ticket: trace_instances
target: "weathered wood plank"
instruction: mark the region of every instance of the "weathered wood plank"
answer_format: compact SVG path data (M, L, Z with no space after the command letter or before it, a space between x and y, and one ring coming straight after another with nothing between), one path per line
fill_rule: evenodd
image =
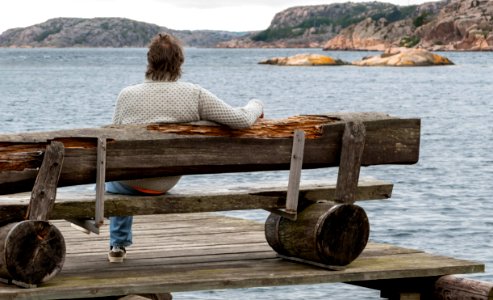
M355 200L355 194L357 190L361 164L362 155L364 150L365 139L366 133L364 125L360 122L348 122L346 125L342 141L341 154L338 173L336 189L336 201L343 203L353 203Z
M47 147L41 167L35 182L28 208L27 207L26 219L36 221L48 221L55 202L57 189L57 185L62 167L64 155L64 148L63 143L57 142L53 142Z
M110 194L105 195L104 215L108 216L115 215L166 214L192 212L205 212L250 209L267 209L284 208L286 201L286 183L281 184L277 183L269 185L267 183L254 187L229 186L207 190L203 187L199 190L190 188L182 189L178 188L174 189L168 194L161 196L130 196ZM95 193L70 193L59 191L50 219L85 219L95 217ZM22 220L27 208L26 193L0 196L0 225L15 221ZM299 202L315 202L322 199L329 200L334 200L335 184L324 181L308 181L301 184L299 195ZM356 196L357 200L387 199L391 196L393 185L389 182L377 180L360 181Z
M318 168L335 166L339 164L341 141L345 123L353 119L361 119L366 128L367 134L361 165L394 164L411 164L417 162L419 155L420 119L399 119L380 114L355 114L343 116L333 117L314 116L323 120L310 124L310 128L303 127L303 122L292 124L285 122L264 127L261 122L254 128L247 132L222 128L222 136L208 136L206 127L182 124L177 127L187 127L186 135L179 131L166 131L166 128L176 129L176 124L157 126L127 126L121 127L7 135L0 135L0 195L31 190L46 143L52 140L57 140L64 143L66 150L65 160L60 179L59 186L94 183L96 179L96 140L100 137L107 138L107 168L106 177L108 181L143 177L152 177L173 175L278 170L288 170L291 158L292 138L292 131L300 128L313 134L307 135L303 160L303 168ZM277 130L288 128L290 133L277 134ZM259 134L266 131L273 131L275 135ZM260 132L257 136L251 133L256 129Z
M98 138L97 159L97 165L96 188L96 195L95 218L94 223L97 228L104 224L104 202L105 184L106 162L106 146L107 142L105 138Z
M195 290L203 287L207 289L218 288L294 284L329 282L349 282L353 280L373 280L385 278L403 278L436 276L448 272L454 273L483 271L482 268L469 262L421 253L410 255L395 255L387 259L387 257L371 257L355 261L344 271L330 272L293 263L288 263L278 258L249 259L247 255L238 260L228 261L218 261L187 264L173 263L159 267L155 262L139 266L136 261L134 266L130 260L124 265L115 267L113 271L133 270L130 277L121 278L121 274L105 269L99 269L107 274L100 273L94 274L93 279L101 279L103 284L107 277L120 278L128 284L138 276L141 282L146 282L151 275L153 278L172 282L183 287L170 286L171 291ZM158 274L160 269L169 274ZM201 287L200 282L210 284ZM210 277L203 277L206 273L210 273ZM87 276L93 275L92 270ZM228 283L234 283L231 287Z
M417 250L401 248L390 245L370 243L361 256L352 263L343 271L328 271L310 266L288 262L276 257L265 241L258 243L264 234L261 224L244 220L238 220L241 230L247 229L251 223L250 235L243 238L242 243L234 244L242 234L237 234L231 229L237 219L203 214L186 214L184 215L156 215L135 217L135 226L138 230L134 237L135 244L129 248L129 256L124 264L109 264L106 259L108 232L106 226L102 227L101 236L87 236L70 227L68 223L60 220L52 222L67 236L67 256L64 268L57 277L35 289L20 289L16 287L0 284L0 298L31 299L79 298L118 295L202 290L319 283L376 281L397 278L433 277L445 274L479 272L483 271L484 265L478 263L427 254ZM181 234L170 234L156 239L155 232L147 230L152 227L157 228L164 226L164 233L174 223L185 225L188 221L194 226L195 222L200 222L201 234L205 237L199 242L194 241L195 235L193 231L187 229ZM206 230L223 233L217 236L207 236ZM77 234L81 237L78 240L74 238Z
M288 186L287 193L286 208L286 212L290 214L294 214L294 218L296 218L296 214L298 210L299 190L300 183L301 177L302 163L305 139L304 131L300 130L295 130L293 140L293 146L290 167Z

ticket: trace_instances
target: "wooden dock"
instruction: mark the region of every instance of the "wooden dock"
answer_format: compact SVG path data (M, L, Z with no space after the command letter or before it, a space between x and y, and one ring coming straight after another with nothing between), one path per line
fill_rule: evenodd
M237 131L227 128L189 124L145 125L6 135L0 136L0 195L0 244L0 276L26 288L0 283L0 299L75 299L147 294L162 294L188 291L341 282L378 289L383 297L402 300L447 299L493 300L493 284L467 281L444 275L483 272L484 264L429 254L416 250L368 242L369 222L364 210L353 202L390 198L393 184L380 181L366 183L359 180L360 166L386 164L415 164L419 159L420 119L400 119L381 114L361 113L337 116L304 116L286 120L264 121L251 131ZM181 193L175 190L162 196L128 196L104 194L104 181L177 175L284 170L290 170L288 184L275 187L224 187L219 181L213 192L203 187ZM134 246L128 249L128 259L122 264L111 264L106 260L109 248L108 227L102 226L104 216L135 215ZM337 182L333 184L300 185L302 169L339 167ZM223 216L216 212L240 209L263 209L273 212L265 224ZM57 193L57 187L96 182L96 193ZM68 219L101 234L87 236L60 219ZM293 260L311 261L311 266ZM291 260L280 258L273 249Z
M111 264L107 261L108 241L108 226L103 226L100 235L87 235L72 228L68 222L60 220L51 221L61 230L66 241L67 254L63 270L54 278L36 288L26 289L12 285L0 284L0 299L57 299L102 297L116 295L141 294L271 286L344 282L366 286L382 288L385 282L396 280L403 283L435 279L441 275L484 272L484 264L429 254L421 251L383 244L369 243L363 253L343 271L332 271L279 259L264 238L264 225L257 222L207 213L147 215L134 216L134 244L129 250L127 260L121 264Z

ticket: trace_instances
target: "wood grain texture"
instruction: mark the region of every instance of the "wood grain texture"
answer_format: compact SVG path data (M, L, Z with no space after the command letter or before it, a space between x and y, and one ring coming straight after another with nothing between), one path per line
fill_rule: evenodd
M286 211L295 215L298 209L299 191L298 193L301 179L302 163L305 139L304 131L298 129L294 131L293 141L293 145L290 166L288 184L286 206Z
M41 167L38 174L33 188L29 205L27 209L26 219L36 221L45 221L49 219L56 198L57 186L63 164L64 152L64 148L63 143L57 142L53 142L47 147Z
M59 273L63 266L65 257L65 244L63 236L56 226L44 221L29 221L9 224L0 228L0 255L0 277L15 280L27 284L36 284L47 281Z
M104 203L105 185L106 163L106 148L107 142L105 138L98 138L97 159L97 165L96 188L96 199L95 214L94 223L96 227L103 225L104 221Z
M288 170L291 161L292 131L301 127L298 123L280 122L277 128L288 128L291 134L274 137L261 134L254 136L223 128L221 136L209 136L202 131L191 135L192 129L188 128L185 134L172 133L161 130L173 124L161 125L159 131L145 126L130 126L5 135L0 135L0 195L31 190L39 167L46 143L52 140L63 142L65 146L65 159L59 183L60 186L94 183L96 179L96 150L97 138L103 137L107 139L107 165L106 179L110 181L115 180L173 175L280 170ZM366 128L367 134L361 165L396 164L412 164L417 162L419 157L420 119L399 119L379 114L356 114L341 117L314 116L325 120L309 124L318 134L307 135L303 160L303 168L317 168L337 166L340 158L341 140L346 122L355 119L361 119Z
M111 264L107 262L108 240L108 226L101 227L101 235L87 235L71 228L68 222L60 221L53 222L66 236L67 254L64 268L55 278L35 289L26 289L0 284L0 298L39 299L98 297L117 295L156 293L270 286L380 280L396 278L406 279L478 272L484 271L484 264L428 254L421 251L382 244L369 243L363 253L343 271L329 271L318 268L285 261L277 257L265 241L262 223L202 213L198 214L137 216L134 223L134 245L128 248L128 258L123 264Z
M279 254L333 266L345 266L358 257L366 246L369 236L369 222L366 214L361 207L351 204L314 203L299 213L296 221L292 221L275 214L270 214L265 225L265 233L268 244Z
M493 282L489 282L469 279L455 276L442 276L434 283L433 299L440 300L455 300L459 299L466 300L489 300L493 299Z
M345 128L342 140L341 154L338 173L336 191L336 201L343 203L353 203L355 200L355 194L357 189L361 165L361 161L364 148L366 132L364 125L360 122L347 122Z
M286 204L286 197L287 183L265 183L261 184L212 187L176 187L167 194L162 196L130 196L110 194L105 194L104 216L119 215L137 215L183 213L188 212L205 212L250 209L271 209L284 208ZM59 191L51 215L51 219L86 219L95 217L95 192L69 192ZM23 220L29 201L29 193L20 193L0 196L0 225ZM316 181L304 181L300 186L300 191L298 196L300 204L306 205L322 199L334 201L335 183L327 181L318 180ZM370 200L387 199L391 197L393 186L390 182L378 180L361 180L356 195L356 200Z

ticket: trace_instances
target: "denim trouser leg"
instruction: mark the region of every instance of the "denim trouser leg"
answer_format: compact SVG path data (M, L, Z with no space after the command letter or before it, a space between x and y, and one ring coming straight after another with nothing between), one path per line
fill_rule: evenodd
M115 246L126 247L132 245L132 228L133 216L113 216L109 218L110 220L110 246ZM131 195L136 193L118 182L107 182L106 185L106 191L111 193Z
M109 218L110 220L110 246L114 246L127 247L132 244L132 228L133 216L114 216Z

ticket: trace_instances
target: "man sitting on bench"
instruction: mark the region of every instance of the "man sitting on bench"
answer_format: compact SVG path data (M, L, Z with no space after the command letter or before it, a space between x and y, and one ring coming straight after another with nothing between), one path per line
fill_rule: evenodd
M144 82L124 88L119 94L113 118L113 124L179 123L192 122L202 120L213 121L236 129L249 127L256 122L258 118L263 117L263 105L261 101L254 99L250 100L246 106L238 108L232 107L207 90L197 85L186 82L178 81L181 75L181 68L184 61L184 53L179 41L169 34L159 34L151 42L147 55L148 63ZM169 176L171 177L154 178L135 180L107 182L106 192L131 195L160 195L165 193L178 182L181 176ZM122 262L126 255L126 248L132 244L132 216L111 216L110 221L110 251L108 255L109 262Z

